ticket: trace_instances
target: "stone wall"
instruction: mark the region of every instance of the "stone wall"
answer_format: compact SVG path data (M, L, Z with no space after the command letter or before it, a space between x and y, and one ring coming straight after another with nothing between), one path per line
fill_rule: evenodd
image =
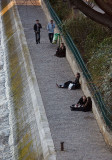
M9 104L10 115L11 133L10 142L12 147L12 151L14 151L14 159L17 160L30 160L28 159L35 160L37 159L42 160L56 160L56 155L54 149L54 145L51 136L49 126L45 112L43 104L38 85L34 71L30 55L26 41L20 18L16 7L12 1L8 0L2 0L1 3L2 10L4 11L2 17L3 26L2 41L2 45L4 48L6 65L7 69L8 83L7 81L8 86ZM8 8L9 4L13 5Z

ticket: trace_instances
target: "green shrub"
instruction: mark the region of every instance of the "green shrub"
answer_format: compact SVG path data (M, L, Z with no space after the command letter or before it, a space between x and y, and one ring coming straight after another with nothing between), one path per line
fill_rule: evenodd
M111 34L111 32L106 28L99 24L98 24L91 20L86 17L80 15L77 19L74 19L74 17L70 19L67 19L64 23L66 29L70 34L73 40L77 46L81 53L86 63L88 60L91 56L92 52L99 44L101 42L106 38L110 36Z
M53 0L50 0L52 6L56 12L58 16L59 16L61 20L64 20L69 17L70 13L71 13L72 9L70 9L68 2L64 3L63 0L55 0L57 1Z
M105 39L102 43L99 44L96 50L96 51L93 52L92 56L89 60L87 64L87 66L92 76L94 82L99 89L103 97L106 104L112 109L112 105L111 101L112 97L112 37L110 38Z

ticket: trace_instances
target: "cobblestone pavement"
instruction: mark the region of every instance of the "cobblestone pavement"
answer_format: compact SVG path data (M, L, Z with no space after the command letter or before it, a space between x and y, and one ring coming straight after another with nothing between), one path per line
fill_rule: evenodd
M49 43L47 31L46 26L48 22L44 13L40 6L18 6L19 13L21 18L25 33L30 52L38 82L41 94L45 108L52 136L57 154L57 160L112 160L112 154L107 147L97 125L96 121L94 118L93 113L71 112L69 106L74 103L76 103L82 94L83 94L81 90L71 91L64 89L60 89L56 87L56 82L62 83L68 80L74 80L74 76L70 67L66 59L64 58L61 59L54 56L57 46ZM36 45L35 40L35 36L33 30L33 26L36 19L39 19L41 24L42 24L43 28L41 32L41 43ZM65 151L63 152L60 151L60 142L64 142Z

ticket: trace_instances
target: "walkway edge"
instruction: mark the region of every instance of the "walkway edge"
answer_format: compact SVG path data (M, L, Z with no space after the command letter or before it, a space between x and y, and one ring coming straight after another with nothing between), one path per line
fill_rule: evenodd
M93 108L93 112L96 119L101 132L103 136L105 141L110 148L112 148L112 133L111 131L107 126L104 121L100 111L98 108L98 106L94 99L92 94L90 90L87 82L84 76L83 75L82 71L80 67L76 61L76 60L73 54L67 45L65 40L66 39L62 38L64 43L66 44L66 51L67 49L66 57L69 63L74 74L77 74L75 73L80 72L81 74L81 84L83 93L87 96L91 96L92 98ZM40 0L41 5L48 20L49 22L52 18L53 19L44 1L45 0ZM56 32L58 33L60 32L57 26L56 27Z
M37 121L38 128L41 142L41 144L43 151L43 155L45 160L56 160L56 152L55 154L54 144L51 135L50 129L47 118L44 107L42 99L39 88L35 73L33 65L30 54L26 40L24 31L20 17L18 11L17 7L15 5L15 17L14 17L17 24L16 23L16 28L19 25L21 29L19 34L18 37L19 38L21 43L22 43L21 46L25 45L28 58L27 60L25 56L24 55L24 48L22 48L23 50L23 57L25 61L26 65L27 66L28 66L27 61L28 59L29 61L30 66L30 70L33 71L29 73L31 74L30 76L32 80L32 81L29 82L29 85L31 93L33 105L34 108L33 108L35 112L35 116ZM28 69L26 66L26 71L29 77ZM13 0L14 2L16 1L14 0Z
M13 50L15 47L19 54L17 56L21 56L21 61L19 62L19 66L22 66L19 71L25 73L26 77L25 76L26 79L21 82L25 85L23 86L27 85L29 90L27 92L29 95L31 99L31 105L29 100L29 103L30 109L34 110L36 122L34 121L29 112L30 120L29 118L26 124L24 120L24 124L19 124L16 120L18 117L15 115L12 107L11 111L12 117L12 126L14 134L13 133L13 138L12 149L14 146L14 152L15 159L19 159L20 160L28 158L34 160L32 159L48 160L56 160L56 155L54 147L54 144L52 139L50 130L49 126L44 107L42 99L37 81L32 62L30 54L26 40L20 17L18 11L17 6L13 5L11 9L7 11L6 15L9 14L8 17L11 18L9 17L13 18L8 20L11 22L12 31L11 29L10 33L9 38L6 43L6 37L7 37L4 33L3 42L1 43L5 43L5 51L8 52L8 47L11 47L12 43L8 41L13 37L14 35L17 43L13 43L14 47L12 45L12 51L10 57L13 57L16 52ZM25 135L25 131L23 130L27 130L29 123L28 125L29 122L34 124L35 123L37 124L38 128L38 133L34 133L37 135L36 138L38 138L37 143L33 142L31 138L31 142L26 142L27 140L28 134ZM29 154L29 148L25 148L25 143L27 143L27 146L34 143L34 145L31 149L32 151L34 147L39 149L35 151L37 152L33 156L33 151L31 157ZM12 81L13 81L17 84L18 82L18 88L16 88L15 93L16 95L17 90L19 90L19 82L14 81L14 78L18 76L17 72L15 76L14 74L11 80ZM16 133L16 127L21 127L22 125L23 133L19 133L21 132ZM19 157L19 150L21 150L21 148L24 149L22 152L23 157ZM21 108L17 107L20 111L22 107L21 107L21 103L18 98L17 100L19 101L18 104ZM16 60L12 62L15 68L17 67ZM11 72L13 72L14 68L10 72L10 68L8 68L8 64L7 65L7 69L9 72L9 76ZM5 1L5 5L7 5L11 0L7 1ZM9 96L13 99L15 95L14 94L13 94ZM19 141L24 146L18 146ZM24 117L23 113L19 113L20 115L20 119L23 115ZM9 59L7 58L8 63L11 63ZM42 154L41 158L37 156ZM17 109L16 106L14 106L15 110ZM26 141L25 140L24 142L22 138L26 139ZM14 3L15 5L15 0L12 0ZM36 140L34 136L33 139L36 141L37 139ZM25 114L26 118L28 114ZM24 67L25 68L25 72L22 71L24 71ZM10 85L9 87L12 89ZM20 137L18 136L23 135ZM23 95L22 95L20 96L25 96ZM19 48L20 50L17 49ZM28 98L27 96L26 99Z

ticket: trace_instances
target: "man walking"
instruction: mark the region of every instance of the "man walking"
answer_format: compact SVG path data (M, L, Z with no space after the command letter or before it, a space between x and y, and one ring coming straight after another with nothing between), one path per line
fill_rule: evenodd
M39 20L36 20L36 24L34 24L34 29L36 40L37 45L39 42L40 44L40 30L42 27L40 23L39 24Z
M53 20L51 20L49 24L48 22L47 28L49 36L50 43L52 43L54 34L55 23L54 25Z

